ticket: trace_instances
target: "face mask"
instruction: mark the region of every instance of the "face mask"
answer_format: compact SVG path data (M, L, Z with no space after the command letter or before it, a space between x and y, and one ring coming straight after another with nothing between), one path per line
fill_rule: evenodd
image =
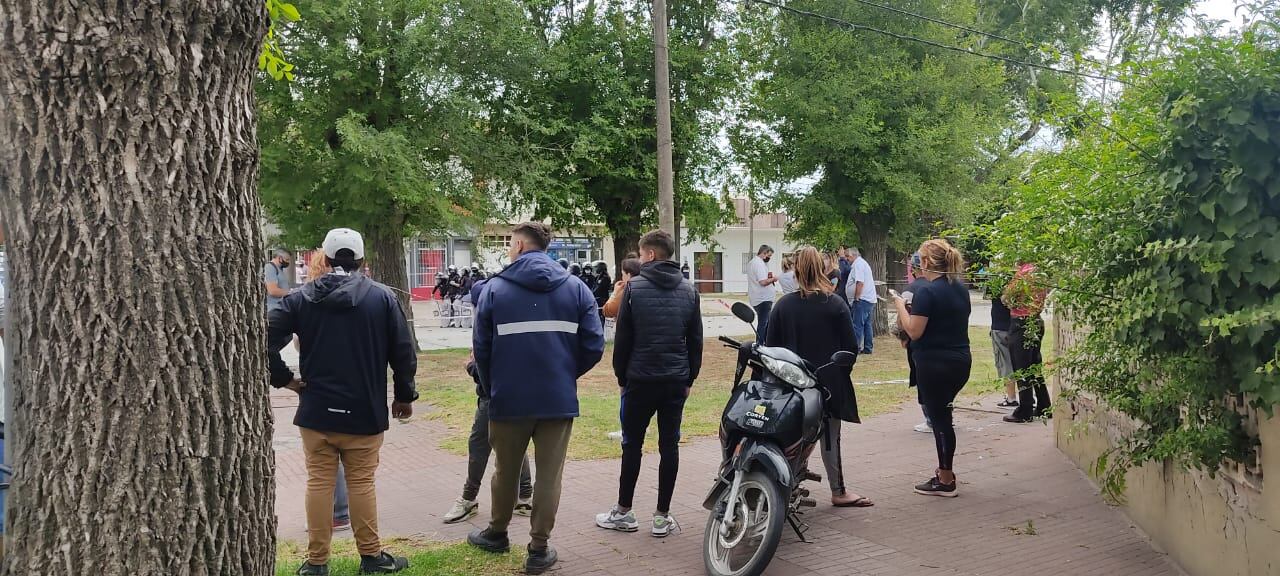
M771 261L771 256L768 256L763 258L763 262L768 263Z

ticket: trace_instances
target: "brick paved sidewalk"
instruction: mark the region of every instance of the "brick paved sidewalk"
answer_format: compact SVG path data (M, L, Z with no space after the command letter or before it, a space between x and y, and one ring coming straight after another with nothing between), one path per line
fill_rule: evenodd
M874 508L834 509L827 504L830 493L825 484L809 486L821 505L806 516L811 544L800 543L788 529L768 572L769 576L822 575L1177 575L1181 572L1149 545L1120 512L1105 505L1085 476L1054 448L1051 428L1043 425L1011 425L999 421L1000 414L959 409L956 415L960 447L956 460L961 496L952 500L913 495L911 486L927 478L935 464L932 436L910 430L920 417L914 406L905 406L903 411L874 418L859 426L844 427L845 476L849 488L876 501ZM562 576L703 574L700 539L707 514L700 506L718 462L715 438L698 438L682 447L681 473L672 512L685 530L661 541L643 531L629 535L596 529L593 515L606 510L616 499L618 461L570 462L566 468L562 503L552 541L560 553ZM408 424L393 423L386 440L378 481L380 522L383 534L457 541L488 520L488 486L481 488L481 515L461 525L446 526L439 521L461 490L466 459L436 448L444 429L439 423L419 419ZM296 429L291 426L293 397L279 392L273 395L279 426L276 433L279 534L286 539L305 540L303 505L305 476ZM643 523L656 498L657 454L646 457L635 504ZM527 544L526 521L517 517L512 526L513 547ZM822 470L815 453L813 469Z

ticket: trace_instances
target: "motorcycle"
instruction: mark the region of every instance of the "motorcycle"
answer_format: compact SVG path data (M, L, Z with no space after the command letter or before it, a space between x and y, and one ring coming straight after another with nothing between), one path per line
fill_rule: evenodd
M830 366L851 367L858 356L845 350L834 354L829 363L816 369L789 349L739 342L723 336L718 339L739 353L732 392L723 412L719 434L723 459L714 485L702 504L710 513L704 532L703 554L706 573L713 576L760 576L771 561L781 540L785 521L804 543L807 525L800 519L805 510L818 504L801 485L804 481L820 481L822 477L809 471L807 463L817 442L825 439L824 410L829 394L818 381L817 374ZM731 307L735 316L751 325L755 319L754 309L740 302ZM747 367L753 368L753 377L743 382Z

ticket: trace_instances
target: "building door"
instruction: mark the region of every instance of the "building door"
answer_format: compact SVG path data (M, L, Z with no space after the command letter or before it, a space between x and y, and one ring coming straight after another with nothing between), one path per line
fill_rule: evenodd
M455 239L452 243L452 259L451 264L455 266L460 270L471 266L473 260L472 255L472 244L470 240L460 239Z
M696 252L695 257L696 269L695 280L699 293L719 293L723 291L723 254L718 252L714 253Z

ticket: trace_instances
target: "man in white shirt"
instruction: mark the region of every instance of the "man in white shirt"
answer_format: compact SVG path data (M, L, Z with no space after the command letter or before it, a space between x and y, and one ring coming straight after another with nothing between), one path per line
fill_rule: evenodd
M854 332L861 349L859 354L871 354L873 349L873 338L874 334L872 320L875 306L878 300L872 269L869 264L861 255L857 248L852 248L847 252L854 259L847 287L847 295L851 310Z
M776 295L776 289L774 285L778 280L769 270L768 265L774 251L769 245L761 245L756 256L749 262L747 271L748 283L748 295L751 306L755 309L757 316L758 339L762 342L767 332L767 326L769 318Z

